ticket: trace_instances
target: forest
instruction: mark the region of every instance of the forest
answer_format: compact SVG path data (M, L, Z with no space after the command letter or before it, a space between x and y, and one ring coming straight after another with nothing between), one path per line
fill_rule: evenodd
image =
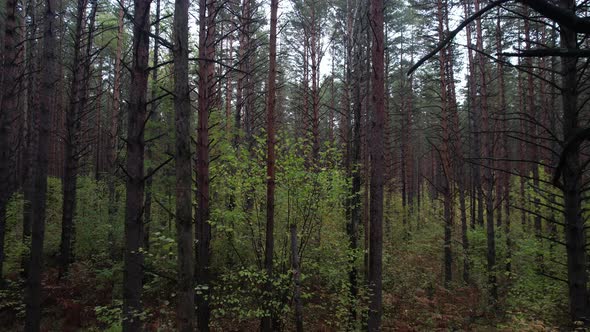
M0 0L0 331L575 331L590 330L589 256L585 222L590 216L590 143L590 0Z

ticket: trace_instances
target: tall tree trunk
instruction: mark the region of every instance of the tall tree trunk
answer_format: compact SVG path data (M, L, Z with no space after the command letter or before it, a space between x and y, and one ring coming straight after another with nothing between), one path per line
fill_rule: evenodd
M311 2L310 5L311 9L310 28L310 46L311 68L312 92L312 154L313 166L316 167L318 161L320 149L320 135L319 131L320 113L319 107L320 108L319 74L320 67L318 49L319 42L317 37L318 33L318 28L316 12L316 2Z
M110 258L114 261L116 255L115 234L114 236L115 223L117 215L116 176L118 165L118 137L119 131L120 103L122 64L122 58L124 23L124 12L125 0L121 0L118 16L118 22L117 45L115 57L114 79L113 88L113 97L110 116L111 121L110 125L109 138L108 167L109 174L108 179L108 213L110 225L108 236L110 247Z
M490 119L487 98L487 76L485 62L483 55L483 39L481 21L479 18L476 22L476 47L478 51L477 59L479 79L479 104L481 112L482 131L483 133L482 138L484 174L483 178L484 180L486 207L486 212L487 254L487 263L488 281L490 289L490 301L495 307L498 299L497 289L496 262L494 212L493 184L494 182L492 168L493 149L491 146L494 142L489 123ZM475 12L480 11L479 0L475 0Z
M469 113L469 122L473 137L471 144L471 158L479 158L481 154L480 123L480 107L477 101L477 69L476 65L477 60L473 54L474 47L472 43L472 25L466 25L466 35L468 50L468 65L469 69L468 86L468 100L470 108ZM483 226L484 213L483 210L483 196L481 170L479 165L471 165L472 176L472 185L474 190L471 197L472 211L472 226L476 225ZM463 2L465 16L471 15L471 0L467 0Z
M274 237L274 219L275 197L275 118L276 92L276 81L277 63L276 59L277 45L277 22L278 0L271 0L270 8L271 12L269 46L269 68L268 85L267 108L267 180L266 219L265 267L267 276L266 290L268 294L272 294L273 270ZM271 315L262 319L262 331L271 331L279 327L273 325L276 313L271 307ZM293 259L298 259L296 255Z
M87 0L78 0L76 18L76 24L74 38L74 53L72 63L72 79L70 89L71 93L66 118L66 136L64 154L64 168L62 210L62 230L60 246L60 276L67 274L69 266L73 259L72 251L74 238L74 219L76 206L77 180L80 155L80 145L84 143L80 139L82 118L85 118L88 92L88 85L90 73L92 39L94 27L94 19L96 12L97 1L93 1L92 10L89 19L91 23L88 27L88 33L85 37L84 26ZM82 44L86 38L87 53L83 53Z
M145 218L144 225L144 245L146 250L149 250L150 246L150 230L152 223L152 199L153 167L150 165L147 170L147 173L152 175L146 179L145 196L145 201L144 214ZM153 59L152 63L154 68L152 72L151 97L150 110L148 116L150 120L158 119L158 106L160 104L156 101L158 92L158 82L159 48L159 42L154 41L153 50ZM160 0L156 0L155 23L154 35L159 38L160 32ZM146 146L146 158L149 164L153 160L152 144L147 143Z
M384 31L383 0L371 0L369 19L373 37L372 46L372 67L371 84L372 88L371 99L371 104L373 108L373 115L371 119L371 158L370 195L370 238L369 261L369 286L372 293L370 298L368 326L368 331L379 331L381 326L382 306L382 280L383 212L383 186L384 164L384 136L383 127L386 119L384 100Z
M348 218L347 231L350 243L349 243L351 271L349 271L350 295L352 299L356 299L358 295L358 263L356 259L356 253L358 249L358 243L359 237L358 232L361 221L361 174L360 170L361 154L360 155L361 139L360 132L361 126L360 84L354 84L352 72L353 60L354 30L354 22L352 0L347 0L346 7L347 16L345 44L346 48L345 101L346 125L346 142L347 146L346 157L346 162L347 176L352 178L352 185L350 195L348 196L346 205ZM357 309L355 300L353 300L350 307L350 329L354 329L357 318Z
M189 43L188 18L189 0L176 0L174 16L174 97L176 138L176 152L175 156L176 170L176 222L178 253L178 286L177 329L184 332L195 331L194 319L193 254L192 205L191 185L192 181L190 126L190 119L191 109L190 98L188 58L189 54Z
M497 225L500 226L502 224L500 215L504 207L504 222L502 226L505 236L506 249L505 270L511 272L511 263L512 247L510 229L510 174L506 172L502 172L499 185L502 189L500 195L497 195L497 199L500 201L498 205L498 212ZM507 170L511 169L511 165L509 161L509 153L508 136L506 133L508 127L507 106L506 95L505 91L506 89L503 58L499 55L498 72L499 85L500 115L501 119L500 132L501 139L499 155L505 160L503 163L503 169ZM503 39L502 28L500 24L500 9L498 9L498 16L496 26L496 45L498 54L502 53L503 47L502 41Z
M39 107L38 92L39 83L38 66L39 53L37 44L33 42L38 30L36 18L37 4L35 0L29 0L26 13L30 20L30 25L27 26L27 57L26 69L29 73L26 91L28 96L26 108L26 122L24 140L24 147L23 156L24 160L22 173L24 178L22 182L23 184L23 226L22 237L25 248L30 248L31 226L32 226L31 213L31 203L34 192L34 168L38 141L37 112ZM21 258L21 264L23 277L27 275L29 258L27 254L23 254ZM57 116L57 112L53 112L52 117L54 120ZM56 131L55 121L52 121L53 130ZM58 135L53 134L53 142L58 141L54 138Z
M539 174L538 165L534 162L539 161L537 139L537 126L535 122L527 120L526 132L522 132L528 142L530 142L529 149L529 159L532 161L530 170L532 174L534 190L535 189L539 188ZM526 65L530 70L526 75L526 115L522 115L526 118L528 116L535 120L537 111L535 87L533 77L533 57L529 57L524 60ZM537 194L532 196L533 206L531 209L534 215L534 222L533 226L536 235L540 237L542 224L538 208L539 204L539 199ZM530 50L533 42L531 36L531 23L528 19L524 21L525 46L525 50ZM540 256L536 258L540 260ZM527 18L528 16L528 9L527 11Z
M565 230L568 276L570 314L572 321L581 321L588 325L589 302L587 285L588 281L586 247L586 232L581 210L581 184L582 178L580 160L580 147L577 145L570 149L565 150L563 173L564 216L566 225ZM579 130L578 105L578 89L577 58L571 57L561 57L561 68L562 82L561 91L563 115L563 127L564 139L567 143L574 134ZM560 25L560 47L566 49L577 49L577 34L566 26ZM560 7L573 13L575 6L575 0L559 0Z
M31 204L32 235L30 261L25 293L26 314L25 323L25 331L40 331L41 313L42 288L41 284L42 270L43 247L45 228L48 157L48 139L40 139L38 144L36 153L34 191ZM56 44L55 31L55 1L47 0L44 10L43 50L42 54L43 62L40 73L41 81L39 93L40 102L38 115L39 121L39 137L45 138L49 137L50 121L54 98L54 84L56 75L55 48Z
M141 315L142 311L141 297L143 282L143 255L142 251L143 237L143 211L145 176L144 171L144 151L145 147L144 134L147 112L147 92L149 69L149 40L150 18L150 0L134 0L133 35L133 63L131 71L131 86L128 111L127 148L127 160L126 171L127 177L126 190L125 238L123 297L123 331L140 331L142 327Z
M209 113L214 101L214 71L213 60L215 48L215 23L216 1L199 0L199 58L199 62L198 105L197 170L197 197L198 207L196 213L196 260L195 273L196 285L201 291L197 293L196 301L198 325L199 330L203 332L209 331L210 310L209 297L211 290L210 280L211 232L211 226L209 219L209 129L208 121Z
M450 147L451 143L450 120L451 97L449 94L449 85L447 73L448 67L451 60L449 58L451 52L448 46L439 52L439 66L441 97L441 121L442 139L439 154L443 174L442 181L443 184L442 189L444 209L443 216L445 222L444 227L444 279L445 285L447 288L452 280L452 229L454 221L453 177L453 171L451 165ZM446 32L445 28L447 17L442 0L438 0L437 4L438 32L439 40L444 40Z
M0 286L3 282L2 271L5 256L4 249L4 245L6 229L6 210L13 188L12 172L13 168L12 161L13 157L11 140L14 133L11 128L15 125L18 103L18 75L19 40L17 23L18 8L16 0L9 0L5 2L6 7L3 9L6 19L4 25L4 43L0 59L3 74L1 83L2 91L0 95L0 186L3 190L0 190Z

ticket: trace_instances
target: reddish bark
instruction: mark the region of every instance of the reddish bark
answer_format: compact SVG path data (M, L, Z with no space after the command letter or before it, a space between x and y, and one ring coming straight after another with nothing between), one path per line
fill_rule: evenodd
M384 99L384 31L383 0L371 0L369 19L373 38L372 42L371 103L373 110L371 121L371 149L370 204L370 237L369 260L369 286L372 293L369 306L368 331L380 331L382 312L382 269L383 223L383 197L384 153L384 125L386 118Z
M491 132L490 119L487 96L487 83L488 81L486 63L483 54L483 37L482 32L481 19L476 20L476 47L478 51L477 57L479 86L479 104L481 112L482 133L483 161L484 168L483 185L486 191L485 198L486 211L487 255L487 263L488 281L490 288L490 300L493 305L497 304L498 296L497 290L496 265L495 233L494 216L494 208L493 185L494 180L492 171L493 165L491 161L493 157L493 149L492 145L494 141L493 135ZM475 12L479 11L479 0L475 0Z

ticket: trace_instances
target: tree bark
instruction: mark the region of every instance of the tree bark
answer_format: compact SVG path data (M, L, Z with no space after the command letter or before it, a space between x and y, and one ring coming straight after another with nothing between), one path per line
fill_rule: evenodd
M190 128L190 116L191 112L188 63L189 49L189 40L188 20L189 0L176 0L174 16L174 96L176 139L176 152L175 156L176 170L176 222L178 253L178 292L177 327L179 331L187 332L195 330L194 318L193 255L192 202L191 188L192 180Z
M210 277L211 241L211 225L209 221L210 212L209 207L209 128L208 120L209 112L214 100L214 71L213 60L215 48L215 23L216 1L199 0L199 59L198 107L197 168L197 197L198 207L196 213L196 256L195 277L198 289L196 299L198 327L201 332L209 331L210 310L209 295L211 291Z
M441 99L441 146L438 152L441 160L441 165L443 174L442 181L444 231L444 283L447 288L452 280L452 229L454 221L453 177L453 170L451 166L450 146L451 144L450 119L450 114L452 105L449 93L448 70L450 70L449 65L452 60L448 58L451 54L449 47L444 47L439 53L439 67ZM439 40L445 39L445 28L447 17L442 0L438 0L437 5L438 29Z
M109 174L107 182L108 192L108 213L110 225L109 229L108 238L110 246L110 256L111 260L115 261L116 251L114 229L117 213L116 180L116 176L118 165L118 140L119 128L120 106L122 55L123 44L124 14L123 8L125 4L125 0L121 0L118 16L118 22L117 45L115 56L114 81L113 84L113 97L110 115L111 120L109 134L108 170Z
M69 266L73 259L74 223L76 204L77 180L80 155L79 146L83 143L80 139L82 120L85 116L88 92L88 85L90 73L92 39L94 26L94 19L96 12L97 0L94 1L89 19L90 23L86 38L87 48L85 54L81 46L85 38L84 28L87 0L78 0L77 4L76 23L74 37L74 51L72 63L72 79L70 87L71 93L66 118L66 134L64 154L64 168L62 210L62 229L60 247L60 277L68 273Z
M275 118L276 92L276 82L277 64L276 60L277 44L277 22L278 0L271 0L270 9L271 13L270 24L269 49L269 66L268 85L267 108L267 173L266 222L265 268L267 276L266 291L272 299L273 264L274 242L274 219L275 197ZM270 316L263 317L262 322L262 331L271 331L279 327L273 325L276 314L271 306L271 311ZM298 259L296 255L293 259Z
M45 228L48 157L48 139L40 139L36 150L34 193L31 204L32 236L28 278L26 283L25 298L26 309L25 318L25 331L40 331L42 290L41 280L42 276L43 247ZM44 60L40 72L41 83L39 93L39 137L48 137L54 95L54 85L56 74L55 54L56 50L55 25L55 0L47 0L44 15L43 46L42 56Z
M383 128L386 118L384 103L384 31L383 0L371 0L370 7L369 21L373 35L372 48L371 103L373 110L373 115L371 119L371 158L370 195L370 238L369 261L369 286L372 293L370 299L368 325L368 331L380 331L382 312L382 280L383 212L383 191L384 159L384 133Z
M131 86L128 111L127 156L126 173L127 177L126 188L125 241L123 295L123 331L140 331L142 327L141 316L142 310L141 297L143 282L143 212L145 178L144 169L144 134L147 112L147 92L149 69L149 39L150 17L150 0L134 0L133 35L133 63L131 71Z
M5 3L4 14L6 18L4 25L4 45L0 45L0 47L3 47L0 60L3 74L1 83L2 91L0 95L0 186L3 190L0 190L0 287L3 283L2 270L5 257L4 250L4 245L6 229L6 211L7 205L13 190L12 167L13 156L11 143L14 132L11 128L15 125L15 121L18 110L18 68L19 30L17 24L18 7L16 0L7 0Z
M145 224L143 241L146 250L149 250L150 246L150 230L152 223L152 187L154 174L152 174L153 170L153 166L151 164L153 157L152 144L146 144L146 159L150 165L147 170L147 173L153 175L146 179L145 196L145 202L144 213L145 217L144 226ZM159 63L159 42L154 41L153 49L152 74L151 91L150 95L151 105L149 113L149 120L153 120L158 118L158 107L159 103L156 101L157 97L158 81L159 73L158 69ZM154 35L159 38L160 32L160 17L161 9L160 0L156 0L155 22Z
M565 150L565 166L563 170L563 185L565 228L565 237L566 243L570 315L572 321L581 321L588 325L589 304L587 284L588 280L587 269L587 260L585 251L586 243L586 235L584 222L581 211L581 203L582 199L580 191L582 178L580 160L580 148L578 144L575 148ZM577 85L578 78L577 69L577 58L561 57L561 66L562 83L561 90L563 117L563 126L564 140L568 141L579 129L578 106L578 97L579 93ZM560 24L560 47L567 49L577 49L577 33L565 26ZM573 13L575 6L575 0L561 0L559 3L560 7Z

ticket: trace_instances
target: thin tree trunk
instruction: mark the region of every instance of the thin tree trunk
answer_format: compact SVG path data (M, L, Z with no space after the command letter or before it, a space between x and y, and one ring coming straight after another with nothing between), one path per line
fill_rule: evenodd
M292 263L292 267L294 275L294 292L293 297L295 308L295 324L297 332L303 332L303 308L301 298L301 281L299 261L298 241L297 234L297 227L295 223L291 223L290 228L291 255Z
M273 270L274 236L274 219L275 197L275 116L276 94L276 82L277 64L276 60L277 44L277 22L278 0L271 0L270 8L271 12L269 46L269 68L268 85L267 108L267 173L266 222L265 268L268 280L265 287L268 294L272 294ZM271 307L271 315L262 318L262 331L271 331L279 327L273 325L276 313ZM293 259L297 259L297 254Z
M320 112L319 108L320 108L319 74L320 67L318 49L319 42L317 37L318 31L316 31L317 27L316 16L316 3L311 1L310 5L311 9L310 28L310 46L311 68L312 92L312 154L313 166L316 167L318 161L320 149L320 135L319 130Z
M478 51L479 87L480 103L482 127L482 141L484 164L485 168L483 178L486 191L485 197L486 201L487 260L487 265L488 281L490 288L490 301L494 307L498 300L496 269L496 256L495 239L493 183L494 182L492 169L493 165L491 161L493 157L493 149L491 146L494 141L493 136L490 132L490 127L489 123L490 119L487 100L487 75L486 71L485 60L482 54L483 50L483 37L482 32L481 21L479 18L476 22L476 47ZM475 12L479 11L479 0L475 0Z
M449 64L452 61L448 58L450 51L448 47L442 49L439 53L439 66L441 97L441 121L442 139L439 154L443 175L441 179L443 183L442 189L444 210L443 217L445 222L444 227L444 283L447 288L452 280L452 229L454 220L453 177L453 171L451 165L450 146L451 142L450 123L450 109L451 105L449 91L449 86L447 72ZM438 29L438 35L440 40L445 39L445 22L447 19L442 0L438 0L437 5Z
M108 188L108 213L110 225L109 229L108 238L110 246L110 258L114 261L116 254L116 248L114 231L117 214L116 180L118 151L118 137L119 129L120 107L121 79L122 58L124 19L124 12L125 0L121 0L118 16L118 23L117 46L115 57L114 79L113 88L113 97L110 117L111 119L109 137L108 168L109 174L107 186Z
M145 250L149 250L150 246L150 230L152 223L152 187L154 174L152 174L153 170L153 166L148 166L147 173L153 175L146 179L144 215L144 237L143 241ZM151 97L150 95L151 105L148 116L151 121L157 118L158 107L157 96L158 83L159 47L159 42L154 42L153 49L153 59L152 63L154 68L152 72ZM154 35L159 38L160 30L160 0L156 0L155 23ZM146 146L146 158L148 162L153 159L152 144L147 143Z
M240 25L243 27L239 30L239 41L240 45L238 51L239 72L236 84L236 108L234 120L234 147L237 151L239 147L240 139L240 131L242 127L242 112L249 94L248 83L250 51L250 36L251 4L251 0L243 0L242 7L242 13Z
M90 60L97 1L94 1L89 19L91 23L88 27L88 35L84 37L84 26L87 1L83 0L78 0L76 18L76 24L74 38L74 53L72 63L72 80L70 88L71 94L66 117L66 136L64 154L64 167L62 213L62 230L60 246L60 277L66 275L73 258L74 220L76 205L78 166L79 168L79 144L84 143L80 139L82 120L86 111L90 70ZM87 47L86 54L82 52L82 42L86 38Z

